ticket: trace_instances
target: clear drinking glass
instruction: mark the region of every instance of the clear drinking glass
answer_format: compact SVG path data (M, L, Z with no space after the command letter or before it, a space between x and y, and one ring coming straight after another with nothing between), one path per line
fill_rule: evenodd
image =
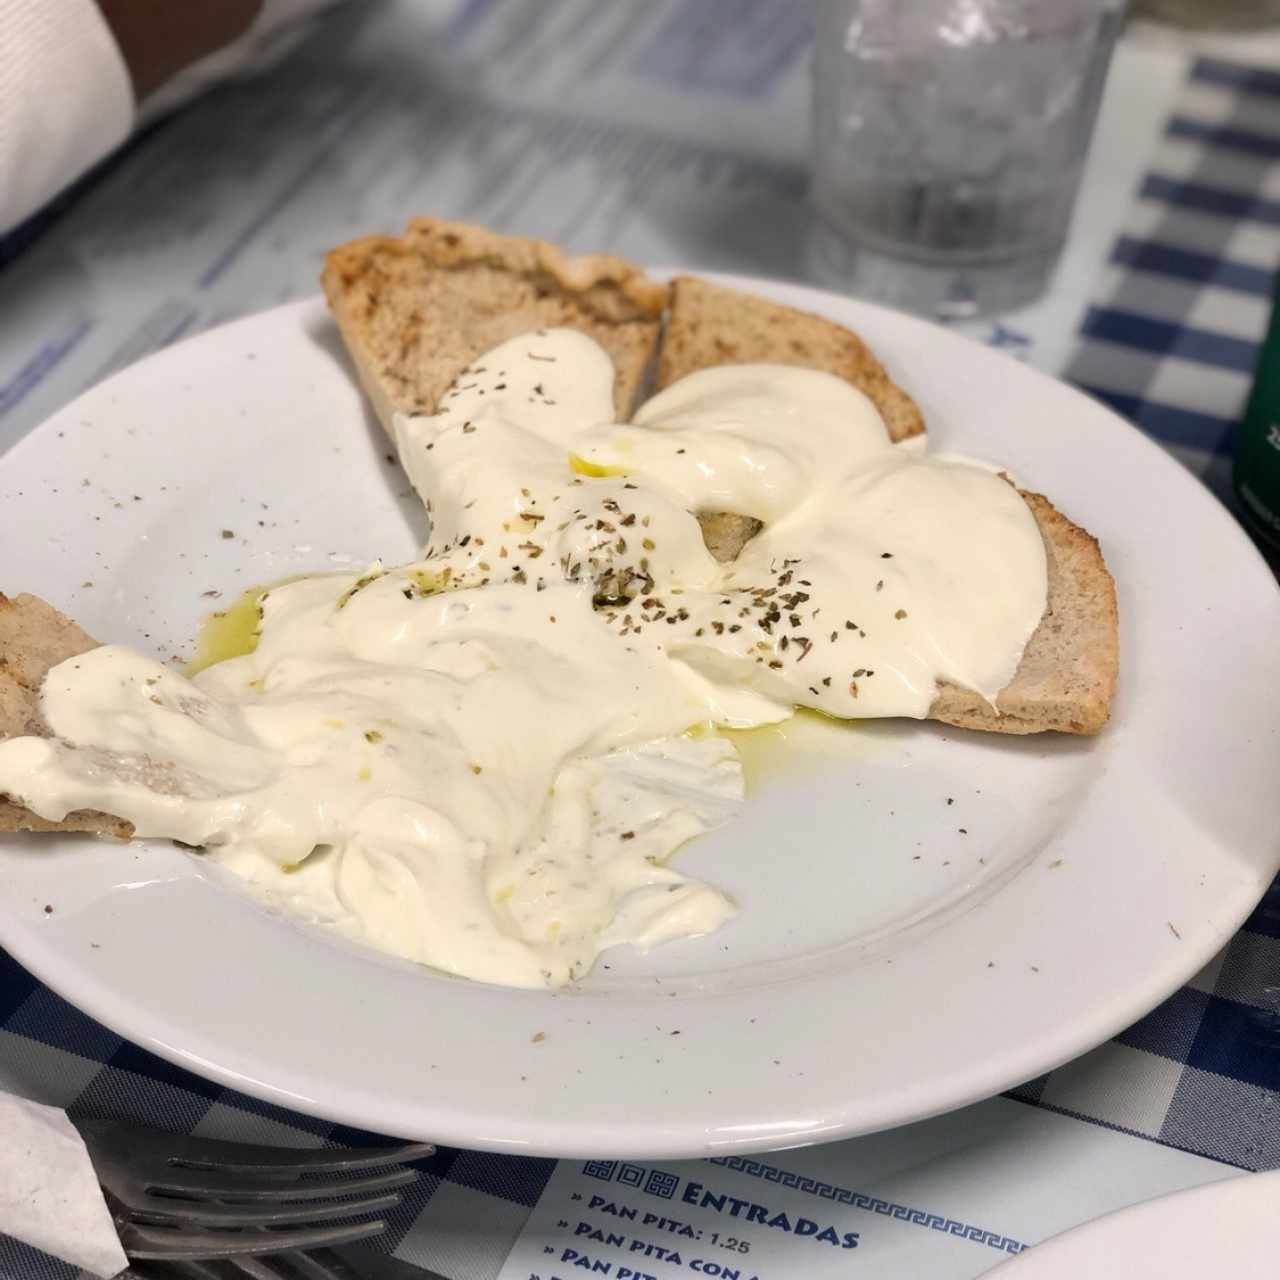
M957 319L1009 310L1042 293L1064 241L1125 0L822 0L819 7L814 74L814 198L817 216L809 251L810 272L823 284L938 318Z

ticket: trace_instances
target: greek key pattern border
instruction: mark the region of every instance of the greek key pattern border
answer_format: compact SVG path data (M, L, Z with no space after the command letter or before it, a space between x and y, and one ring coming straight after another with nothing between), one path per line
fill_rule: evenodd
M725 1156L712 1158L709 1162L788 1188L847 1205L860 1210L891 1217L897 1220L952 1235L1010 1254L1017 1254L1029 1247L1022 1242L982 1227L803 1176L745 1157Z

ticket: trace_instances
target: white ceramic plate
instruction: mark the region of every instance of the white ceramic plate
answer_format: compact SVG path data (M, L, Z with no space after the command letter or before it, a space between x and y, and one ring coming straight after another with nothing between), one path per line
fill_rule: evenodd
M741 914L718 934L640 954L616 952L581 987L554 995L473 985L342 945L311 927L270 915L192 857L165 843L123 847L71 838L0 841L0 941L49 985L114 1030L201 1074L286 1106L393 1134L480 1148L564 1155L694 1156L808 1143L909 1122L990 1095L1082 1053L1141 1016L1193 974L1234 933L1278 867L1274 796L1280 771L1280 597L1260 559L1228 515L1173 461L1097 403L996 353L910 318L803 288L737 281L856 326L920 401L937 446L1002 461L1100 538L1120 589L1123 671L1112 723L1097 741L997 738L913 723L802 731L795 755L776 755L743 820L681 851L680 863L735 894ZM0 585L45 595L100 637L170 653L186 649L212 599L290 573L411 557L423 534L417 511L356 388L322 304L310 301L247 319L173 348L120 374L57 415L0 461Z
M1280 1271L1280 1173L1243 1175L1164 1197L1101 1217L1041 1244L990 1273L992 1280L1081 1280L1085 1277L1123 1277L1127 1280L1204 1280L1215 1275L1237 1280L1273 1280Z

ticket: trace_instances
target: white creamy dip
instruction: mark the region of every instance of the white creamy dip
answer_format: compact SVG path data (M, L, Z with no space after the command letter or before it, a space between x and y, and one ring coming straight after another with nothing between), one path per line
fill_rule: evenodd
M592 339L566 329L517 336L479 359L455 381L436 415L396 420L399 454L433 521L422 561L396 569L302 579L266 593L256 650L187 678L126 648L107 645L54 667L41 690L41 711L53 736L0 742L0 788L50 820L90 807L128 818L139 833L202 846L272 902L297 909L373 946L460 975L519 986L558 985L584 972L603 948L627 941L641 946L713 930L734 910L722 894L664 865L679 845L730 816L742 792L734 748L717 736L687 732L706 723L744 727L781 720L802 704L836 716L925 716L941 679L974 689L990 700L1009 681L1046 604L1044 547L1029 508L998 474L892 446L872 402L836 377L773 365L730 366L693 373L647 402L633 425L612 425L612 363ZM735 512L764 522L734 562L719 565L704 545L697 512Z

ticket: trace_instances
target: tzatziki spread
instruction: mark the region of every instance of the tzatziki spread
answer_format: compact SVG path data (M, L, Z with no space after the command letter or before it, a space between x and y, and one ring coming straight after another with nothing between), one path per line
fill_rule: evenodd
M721 893L667 865L679 845L731 817L743 794L735 749L705 726L742 728L779 721L803 705L837 717L926 716L940 680L975 690L990 701L1009 681L1046 606L1045 548L1029 507L998 473L893 445L871 400L835 376L776 365L723 366L691 374L649 400L631 425L612 423L613 365L595 341L571 329L525 333L484 354L458 377L434 415L396 419L399 455L431 518L430 541L415 564L300 579L264 593L256 648L188 678L127 648L108 644L55 666L41 689L41 712L51 735L0 742L0 789L52 821L86 807L125 817L137 832L199 846L266 898L382 950L468 978L521 986L560 985L584 973L603 949L623 942L643 946L715 930L735 909ZM698 514L750 516L760 529L727 564L707 550Z

